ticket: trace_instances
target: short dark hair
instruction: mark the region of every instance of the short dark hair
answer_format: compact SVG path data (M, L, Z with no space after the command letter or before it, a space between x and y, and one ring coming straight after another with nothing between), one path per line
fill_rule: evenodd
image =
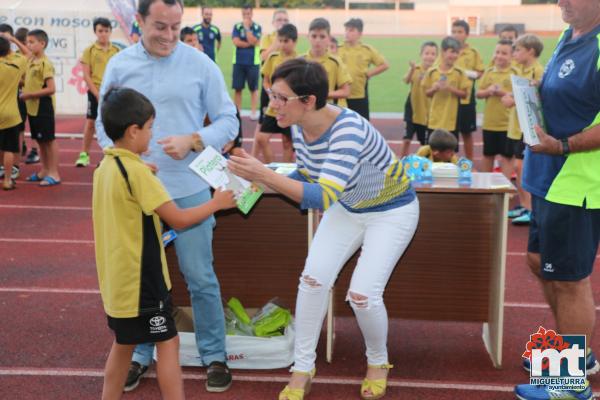
M277 36L286 38L296 42L298 38L298 32L296 26L288 23L289 24L284 24L277 32Z
M452 49L458 52L460 51L461 47L461 45L459 41L454 38L450 36L448 36L443 39L441 43L441 47L442 51L445 51L449 49Z
M194 31L194 29L188 26L185 27L180 30L180 40L183 41L184 41L185 37L189 35L198 35L196 31Z
M439 151L445 151L450 149L454 150L456 147L458 142L456 137L451 133L446 130L442 129L435 129L429 137L429 145L432 150Z
M128 127L135 125L141 128L151 118L155 116L155 108L147 97L133 89L122 87L111 87L103 98L101 106L101 120L108 137L114 141L121 139L124 135Z
M468 23L464 20L457 20L452 23L452 27L462 27L465 31L465 32L468 36L470 33L470 27Z
M5 23L1 23L3 24L0 24L0 32L4 33L8 33L12 36L14 35L14 31L11 25Z
M505 25L500 31L499 33L508 32L514 32L516 37L520 36L519 35L519 32L517 28L514 25L510 24L509 25Z
M330 24L328 20L324 18L317 18L312 20L309 26L309 32L315 30L325 30L329 35L330 31Z
M308 61L302 58L297 58L282 63L274 72L271 78L272 84L281 78L297 96L308 96L312 95L316 97L316 109L321 109L326 105L329 89L327 73L321 64ZM306 98L299 100L305 102Z
M512 47L513 46L513 42L511 40L505 39L500 39L499 41L498 39L497 45L507 45Z
M358 30L358 31L362 33L363 31L363 23L362 19L358 18L352 18L345 23L344 22L344 27L347 28L354 28Z
M11 47L10 42L6 39L4 37L0 36L0 57L3 57L9 54Z
M182 9L183 11L184 7L183 2L182 0L139 0L138 8L137 12L144 18L149 15L149 9L151 5L157 1L161 1L165 4L170 6L179 5Z
M24 27L19 27L21 28L18 28L14 35L16 39L23 43L26 41L26 37L29 31L29 29Z
M243 10L253 10L253 7L251 5L247 4L244 5L240 8Z
M434 47L436 50L437 52L438 48L438 44L432 41L425 41L427 42L423 42L421 46L420 53L422 53L426 47Z
M536 58L540 56L544 48L543 42L539 38L538 36L531 34L527 34L518 38L514 45L522 47L527 50L534 49L535 55Z
M93 20L93 29L95 33L98 25L102 26L111 30L112 30L112 26L111 21L106 18L102 17L98 17Z
M31 36L36 38L36 39L45 43L44 49L45 48L47 48L49 42L49 38L47 34L44 30L39 29L35 29L30 31L27 33L27 36Z

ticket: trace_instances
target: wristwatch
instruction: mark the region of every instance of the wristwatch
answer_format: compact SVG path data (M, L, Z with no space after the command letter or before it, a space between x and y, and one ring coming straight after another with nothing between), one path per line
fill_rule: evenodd
M192 145L192 151L198 153L203 151L205 147L205 146L199 133L193 133L192 136L193 140Z
M568 142L568 138L564 138L560 140L560 141L562 145L562 154L566 156L567 155L570 153L570 150Z

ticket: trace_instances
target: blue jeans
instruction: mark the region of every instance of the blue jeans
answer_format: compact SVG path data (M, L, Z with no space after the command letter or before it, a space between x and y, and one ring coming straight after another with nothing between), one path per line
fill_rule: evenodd
M219 284L213 268L212 242L215 220L213 216L198 224L177 232L177 237L174 241L180 269L185 279L191 297L191 301L194 318L194 326L197 346L200 357L204 365L208 365L214 361L226 362L225 345L225 322ZM179 208L190 208L207 202L211 197L209 189L200 193L183 198L174 200ZM154 343L147 343L136 346L132 360L146 366L151 364Z

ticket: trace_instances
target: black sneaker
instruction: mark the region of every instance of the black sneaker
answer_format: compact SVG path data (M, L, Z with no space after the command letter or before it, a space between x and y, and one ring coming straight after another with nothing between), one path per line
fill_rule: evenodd
M30 152L27 156L25 162L27 164L31 164L38 163L40 160L40 158L36 148L32 148Z
M232 376L226 364L222 362L214 361L208 366L207 373L206 390L209 392L223 392L229 389L232 383Z
M137 362L133 361L132 360L124 388L124 392L128 392L133 390L139 385L140 379L146 372L148 370L148 366L144 366Z

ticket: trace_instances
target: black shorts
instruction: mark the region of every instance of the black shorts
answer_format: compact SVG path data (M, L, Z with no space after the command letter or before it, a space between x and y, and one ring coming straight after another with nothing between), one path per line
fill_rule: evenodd
M86 118L92 120L96 120L98 113L98 101L96 97L89 91L87 93L88 100L87 103L87 109Z
M26 104L24 100L18 99L18 105L19 111L22 121L19 125L18 127L20 132L24 132L25 130L25 125L27 118L27 113Z
M507 149L505 153L510 154L517 159L524 160L525 145L522 138L518 140L512 139L507 137L506 142Z
M0 129L0 150L3 151L13 153L19 153L19 139L20 129L19 131L20 124L18 125L4 129Z
M457 129L459 133L466 134L470 134L476 130L476 111L475 88L474 84L471 95L471 99L469 104L459 104L458 110L457 125Z
M31 138L39 142L44 142L51 141L55 139L55 121L54 116L35 116L28 115L29 123L31 130Z
M404 138L406 140L412 140L412 139L416 133L418 142L422 145L426 145L427 143L428 130L426 126L412 123L409 120L406 124L406 132Z
M600 236L600 209L589 210L584 207L578 207L553 203L532 194L532 211L529 234L528 252L541 254L541 273L543 278L547 280L568 281L578 281L584 279L592 273Z
M264 133L279 133L291 137L291 128L289 127L284 128L280 127L277 123L276 118L268 115L264 115L262 125L261 123L260 131Z
M114 331L116 343L124 345L130 345L146 343L154 343L168 340L176 336L177 332L174 320L172 316L172 306L170 301L167 301L162 311L131 318L114 318L107 315L108 324L109 328Z
M509 153L507 147L507 131L497 131L483 130L483 156L491 156L500 155L508 158L512 158L512 153Z
M264 86L261 86L260 97L259 102L260 106L258 124L262 124L264 116L266 111L269 106L269 98L264 88Z
M347 99L348 108L356 112L364 118L368 120L370 119L369 106L369 101L368 96L364 98L356 99Z
M259 65L246 65L234 64L233 67L232 84L232 88L237 91L244 89L246 81L248 83L248 87L250 91L255 91L258 89L259 73Z

